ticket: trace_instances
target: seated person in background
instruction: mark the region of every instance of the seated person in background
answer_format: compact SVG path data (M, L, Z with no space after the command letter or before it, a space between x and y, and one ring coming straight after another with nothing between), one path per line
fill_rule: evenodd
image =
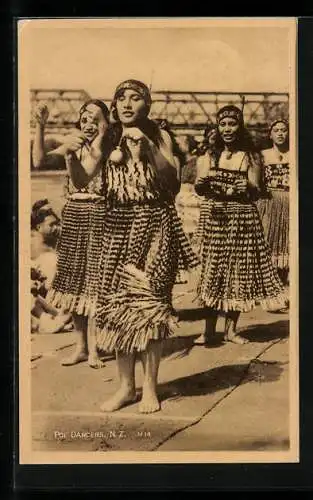
M59 219L46 200L40 200L33 205L31 216L31 291L32 297L31 326L32 332L38 331L42 333L55 333L69 328L71 319L71 315L61 310L51 306L46 302L45 298L50 286L56 270L56 253L54 249L56 245L60 222Z
M48 199L42 199L37 201L33 205L31 215L31 230L34 230L41 234L44 242L46 246L55 249L57 241L60 232L61 224L60 219L51 206Z

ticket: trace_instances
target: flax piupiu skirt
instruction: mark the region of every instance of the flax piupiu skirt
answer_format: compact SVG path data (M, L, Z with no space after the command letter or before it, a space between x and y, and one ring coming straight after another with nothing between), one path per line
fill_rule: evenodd
M62 227L60 236L57 246L57 271L46 299L54 305L78 314L91 316L95 315L97 293L98 273L99 260L103 234L103 225L105 210L105 203L101 200L68 200L63 208L62 217Z
M173 205L165 203L151 202L142 204L122 205L108 210L105 217L102 246L99 269L98 302L96 319L98 347L106 352L119 351L128 353L145 350L150 340L161 340L171 335L175 321L171 301L172 291L178 271L191 269L199 265L199 260L192 250L191 246L182 228L182 224Z
M199 253L202 264L201 275L198 287L198 293L200 301L204 306L223 311L248 311L259 304L265 309L269 309L284 306L286 301L282 284L272 264L269 248L265 240L264 233L257 208L254 203L235 201L220 201L211 199L203 201L201 206L199 223L196 235L193 242Z
M264 230L266 239L270 248L272 256L272 260L275 267L282 270L289 268L289 192L281 190L270 190L268 198L260 199L257 204Z

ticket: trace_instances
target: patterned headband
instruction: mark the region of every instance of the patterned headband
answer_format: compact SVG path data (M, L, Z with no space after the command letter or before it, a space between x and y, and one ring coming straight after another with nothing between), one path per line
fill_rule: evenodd
M218 123L223 119L227 117L236 119L239 122L243 120L242 112L238 109L239 108L233 107L225 108L227 107L223 108L217 113L217 117L216 118Z
M271 132L272 128L278 123L283 123L289 130L289 124L288 120L287 120L283 118L278 118L271 122L269 129L269 132Z
M143 83L137 80L127 80L118 85L116 89L114 99L115 100L120 93L125 90L129 89L133 90L141 96L144 100L147 106L151 107L151 97L150 92L147 86Z

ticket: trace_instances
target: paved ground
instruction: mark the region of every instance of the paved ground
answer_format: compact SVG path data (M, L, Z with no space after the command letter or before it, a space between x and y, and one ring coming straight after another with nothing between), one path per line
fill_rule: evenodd
M138 403L113 413L103 414L99 410L102 401L113 393L118 386L114 359L107 359L105 367L99 370L92 369L85 363L70 367L62 367L59 361L70 352L75 341L75 332L47 335L32 335L32 397L33 419L33 450L40 450L196 450L286 450L289 445L289 392L288 377L289 369L288 314L272 314L258 309L252 313L243 314L239 325L242 332L252 342L242 346L222 342L223 319L219 319L215 345L209 348L193 345L194 340L204 328L203 311L191 309L194 305L187 294L179 302L182 320L176 335L165 344L160 371L159 392L162 404L162 412L144 416L138 413ZM142 378L141 366L138 361L136 368L138 397L140 397ZM176 286L178 294L184 289L184 285Z
M188 294L189 285L176 286L176 306L180 309L182 322L174 337L166 342L160 369L159 395L162 403L162 411L151 415L139 415L137 403L112 414L104 414L99 411L102 401L116 391L117 383L114 359L108 359L104 368L99 370L90 369L85 362L72 367L61 367L61 359L69 354L75 342L75 332L48 335L32 335L32 368L33 450L142 450L186 450L191 451L210 450L287 450L289 442L289 319L287 314L273 314L259 310L242 315L239 326L251 343L241 346L222 342L223 320L219 320L215 346L207 348L192 345L194 340L204 329L203 314L192 300L192 295ZM62 175L47 173L43 175L32 175L32 202L47 196L59 213L62 206ZM136 367L138 396L141 392L142 374L139 362Z

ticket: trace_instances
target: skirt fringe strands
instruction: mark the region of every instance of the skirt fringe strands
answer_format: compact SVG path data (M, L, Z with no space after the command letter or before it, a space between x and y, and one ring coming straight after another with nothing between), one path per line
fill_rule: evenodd
M175 319L171 303L171 296L177 273L181 269L187 270L200 264L192 250L187 238L183 232L181 222L173 205L143 204L111 209L106 215L99 276L100 280L97 314L97 339L98 347L108 352L118 350L127 353L145 350L149 341L163 339L170 336Z
M272 260L275 267L279 269L289 269L289 192L276 190L278 191L272 190L270 199L260 199L257 204L264 230L266 238L272 253Z
M285 306L286 302L283 286L272 264L269 248L266 242L258 211L254 204L229 201L206 200L202 204L199 225L194 244L199 250L202 261L201 277L198 287L198 292L200 300L205 306L226 312L233 310L245 312L260 304L265 310Z
M57 271L47 298L52 304L78 314L94 316L96 311L96 288L98 280L98 269L103 233L103 223L105 212L105 206L103 201L86 201L70 200L65 204L62 214L62 229L57 248Z

